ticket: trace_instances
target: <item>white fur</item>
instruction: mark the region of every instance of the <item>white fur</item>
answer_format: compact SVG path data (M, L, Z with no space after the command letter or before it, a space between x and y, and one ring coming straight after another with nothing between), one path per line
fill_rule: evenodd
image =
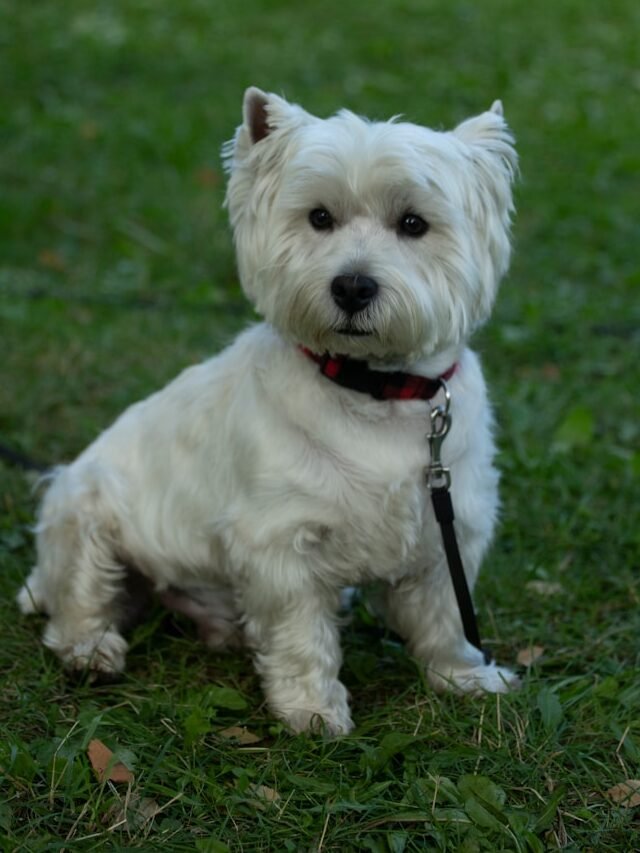
M245 121L225 151L231 175L227 198L243 288L267 321L248 330L220 355L185 371L165 389L130 408L74 462L55 471L41 508L37 529L38 563L18 598L24 612L45 611L50 616L43 640L70 666L113 672L123 669L126 643L118 631L117 597L127 564L146 576L167 602L195 618L206 641L216 649L242 636L253 651L271 709L297 731L323 724L336 734L352 728L345 687L338 680L341 661L337 613L342 588L375 579L388 583L388 618L438 689L504 691L515 682L510 671L484 664L481 653L466 642L424 480L429 403L418 401L379 402L329 382L297 346L368 359L374 366L436 376L457 360L459 367L450 381L453 427L442 452L451 469L459 542L469 582L472 586L492 534L497 510L497 474L492 464L491 415L478 359L465 345L469 336L487 317L509 258L510 185L517 161L499 105L445 134L402 122L370 123L346 111L323 121L273 95L250 89L245 96ZM340 334L343 318L329 291L334 276L356 272L376 279L380 290L372 304L352 319L361 336ZM421 239L398 235L397 222L406 211L421 215L431 227ZM307 217L319 205L330 210L337 224L331 231L314 231Z

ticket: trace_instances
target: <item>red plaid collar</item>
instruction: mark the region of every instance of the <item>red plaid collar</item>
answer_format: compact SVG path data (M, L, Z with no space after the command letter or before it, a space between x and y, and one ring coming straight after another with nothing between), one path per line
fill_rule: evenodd
M318 364L322 375L344 388L368 394L376 400L411 400L415 399L428 400L432 399L441 387L442 380L448 380L457 370L456 362L438 378L429 378L400 371L389 372L370 369L367 362L344 356L319 355L301 345L300 350L309 358Z

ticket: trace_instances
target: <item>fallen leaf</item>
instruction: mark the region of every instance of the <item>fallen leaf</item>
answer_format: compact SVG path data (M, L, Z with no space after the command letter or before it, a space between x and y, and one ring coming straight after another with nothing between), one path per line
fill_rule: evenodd
M517 656L517 661L521 666L529 667L544 654L544 647L536 645L532 645L520 651Z
M133 781L134 777L133 773L121 762L116 762L111 764L113 757L113 752L103 743L97 739L92 739L88 746L87 753L92 767L98 778L102 782L108 780L112 782L129 782Z
M572 563L574 559L574 552L567 552L558 564L557 571L561 572L565 572L569 568Z
M592 411L584 406L577 406L570 410L555 432L552 443L552 449L558 452L565 452L584 447L591 443L595 432L595 419Z
M607 790L606 794L615 803L627 808L640 806L640 780L630 780L618 784Z
M248 790L261 800L272 803L280 799L280 794L275 790L267 786L258 784L254 784L249 786Z
M533 580L527 583L525 588L542 596L548 597L562 593L564 591L562 585L556 582L538 581Z
M157 801L151 798L142 798L136 806L135 811L135 823L146 823L162 810Z
M46 268L60 272L64 271L66 267L66 263L63 257L54 250L50 249L42 249L38 255L38 261L40 265Z
M557 695L549 688L546 687L538 692L537 701L537 706L541 716L544 727L550 732L554 732L558 729L564 718L564 713L562 705Z
M102 818L102 823L109 827L109 832L123 826L130 830L137 829L152 820L162 809L154 799L148 798L139 798L138 794L133 794L130 799L127 795L124 800L111 806Z
M554 381L560 378L560 370L557 364L553 363L545 363L542 367L542 374L545 379L552 381Z
M196 180L199 186L203 188L214 188L220 185L221 179L219 172L209 167L201 167L196 173Z
M100 129L96 122L89 120L84 122L80 125L79 130L80 136L84 139L89 141L93 140L98 136Z
M242 745L255 744L263 739L259 736L254 734L247 730L247 728L243 726L233 726L218 732L218 734L222 737L233 740Z
M203 697L204 706L208 708L214 707L235 710L244 710L247 706L247 702L240 692L230 687L211 686L206 691Z

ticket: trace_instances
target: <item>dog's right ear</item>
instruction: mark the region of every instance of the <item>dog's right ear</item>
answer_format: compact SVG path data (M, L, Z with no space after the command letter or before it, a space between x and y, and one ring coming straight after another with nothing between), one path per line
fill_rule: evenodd
M258 143L277 130L283 130L299 126L313 120L313 117L299 106L288 102L284 98L272 93L266 93L256 87L249 87L245 93L243 103L243 126L247 131L252 144Z
M248 130L250 141L254 144L265 138L277 125L277 117L275 108L279 102L284 105L289 106L286 102L274 95L270 95L255 87L250 87L245 91L243 106L244 127Z
M261 90L255 87L250 87L245 92L243 104L243 110L244 126L248 128L251 142L255 144L263 139L269 134L270 130L267 110L268 96Z

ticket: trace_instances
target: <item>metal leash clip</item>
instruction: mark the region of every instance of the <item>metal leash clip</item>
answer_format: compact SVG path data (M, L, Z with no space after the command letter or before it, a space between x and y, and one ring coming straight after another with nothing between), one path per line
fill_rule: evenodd
M450 412L451 396L446 381L440 378L440 384L444 393L444 403L431 408L430 415L431 430L427 437L430 450L430 463L425 472L427 484L431 490L438 489L449 489L451 482L450 469L442 464L441 451L442 445L451 427L451 416Z

